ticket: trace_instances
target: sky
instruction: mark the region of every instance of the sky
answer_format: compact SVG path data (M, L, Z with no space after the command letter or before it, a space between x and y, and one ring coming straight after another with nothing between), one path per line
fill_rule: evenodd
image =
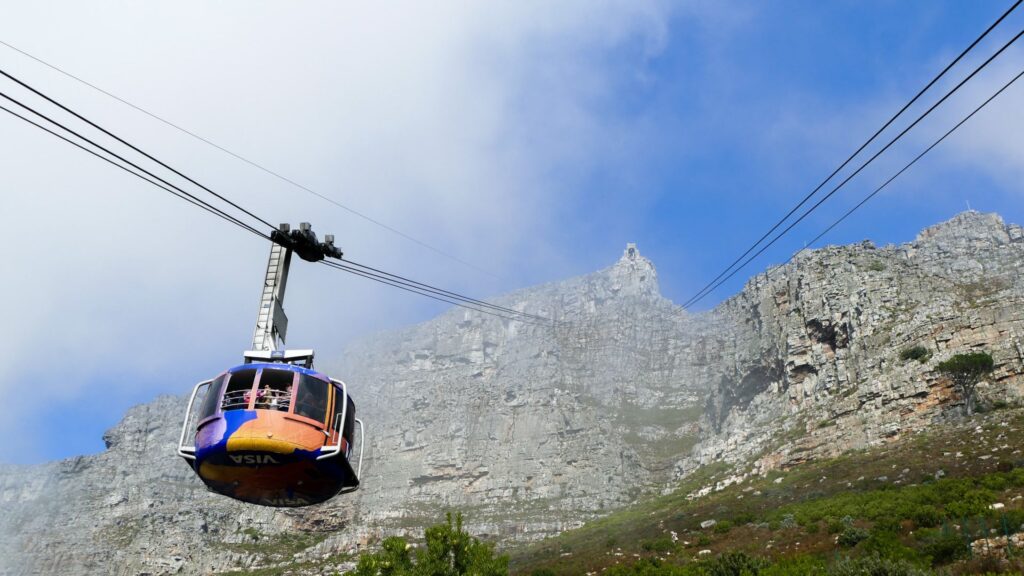
M1006 9L1010 1L865 0L828 2L661 1L469 2L131 2L6 2L0 39L430 246L419 244L293 187L1 45L0 67L273 223L310 221L319 234L333 233L348 258L473 296L485 297L594 271L612 264L631 241L656 264L663 294L679 304L690 298L809 192ZM0 391L9 401L0 425L0 463L30 464L103 451L102 435L131 406L164 394L186 394L195 383L240 362L251 336L268 247L264 242L0 112L0 205L7 241L0 244L2 317ZM821 242L899 243L969 207L1023 224L1024 86L1015 85ZM352 339L433 318L447 306L315 265L295 265L288 285L289 347L317 348L319 358L335 358ZM786 259L1023 68L1024 51L1012 47L773 247L693 308L704 311L739 291L748 277ZM1010 17L868 150L878 149L1024 26L1024 9ZM55 110L4 78L0 90L50 113Z

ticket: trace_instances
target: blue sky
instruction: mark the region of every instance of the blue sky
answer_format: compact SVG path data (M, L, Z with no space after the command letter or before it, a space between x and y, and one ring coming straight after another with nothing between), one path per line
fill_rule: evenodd
M389 9L329 3L110 3L111 12L69 2L19 5L0 25L0 38L452 254L496 271L489 277L319 202L0 46L0 67L24 78L273 221L312 220L320 233L333 233L351 258L480 297L585 273L611 264L632 241L657 265L663 294L679 303L690 297L810 190L1004 10L1010 2L863 1L855 2L605 2L397 5ZM101 435L131 406L162 394L184 394L195 383L237 362L248 341L267 247L8 118L0 118L0 203L14 237L59 238L45 256L9 241L0 250L10 272L0 295L11 307L0 345L10 354L0 372L0 392L25 396L23 407L0 426L9 441L0 450L0 463L33 463L103 450ZM1021 224L1022 89L1017 85L825 239L828 243L909 241L921 230L970 206ZM287 302L293 346L315 347L327 362L355 337L431 318L445 307L315 266L294 271ZM696 307L704 310L738 291L749 276L785 259L1024 66L1024 53L1014 47L914 132L773 248ZM1024 25L1024 12L1012 16L923 101L925 106Z

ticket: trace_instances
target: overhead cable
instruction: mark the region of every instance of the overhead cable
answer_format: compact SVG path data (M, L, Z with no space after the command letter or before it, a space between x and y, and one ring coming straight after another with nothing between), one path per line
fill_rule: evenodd
M457 306L462 308L511 321L515 321L530 325L543 326L550 325L526 319L522 315L514 316L505 314L485 308L474 306L465 302L443 296L374 274L333 261L325 260L320 262L329 267L350 273L379 283L384 284L422 296Z
M394 280L409 284L438 293L439 295L447 297L453 297L473 304L482 306L499 311L521 316L531 317L535 319L547 322L552 319L541 316L527 313L510 308L499 306L480 300L464 296L457 293L432 286L369 266L355 262L349 259L345 258L343 262L352 266L360 268L376 274L382 275Z
M385 223L318 192L298 182L224 147L200 135L149 111L100 87L62 69L7 42L0 40L1 44L53 70L148 116L168 126L284 182L334 205L362 219L397 235L420 246L491 277L498 278L494 273L427 243Z
M126 167L82 145L4 106L0 104L0 109L17 118L62 140L124 171L172 194L235 225L239 225L262 238L269 239L268 236L244 224L229 215L223 213L218 209L209 205L202 201L166 186Z
M261 232L254 227L221 209L201 199L105 147L1 91L0 96L25 110L57 127L132 167L156 180L160 185L145 178L143 179L187 201L263 238L270 239L269 235ZM5 111L69 143L141 178L138 174L69 139L10 110L5 107Z
M1024 70L1022 70L986 100L918 155L904 167L856 204L808 243L809 248L884 189L893 181L912 166L985 107L1024 75ZM804 248L797 252L786 261L782 266L789 263L798 255L808 248Z
M134 145L92 121L5 71L0 68L0 75L4 76L86 123L161 166L249 216L259 221L274 230L274 225L212 190Z
M688 300L682 307L687 309L719 287L765 251L831 197L847 183L888 149L982 70L1024 34L1024 28L949 91L939 100L928 109L847 177L784 229L736 268L701 294Z
M253 233L265 239L271 238L245 222L197 197L83 135L1 91L1 97L124 163L120 164L72 140L1 105L0 109L137 177ZM550 320L544 317L492 304L420 282L362 264L348 261L335 262L324 261L330 266L376 281L461 307L511 320L537 325ZM247 214L253 215L246 210L238 208ZM130 166L139 172L130 169L123 164ZM153 179L146 178L142 173ZM147 157L152 157L140 151ZM254 216L257 220L264 221Z
M697 293L682 305L685 309L695 303L717 287L716 282L726 274L776 230L819 191L857 156L927 91L969 52L999 24L1020 5L1023 0L1017 0L1004 13L941 71L912 98L905 104L879 129L798 203L756 241Z

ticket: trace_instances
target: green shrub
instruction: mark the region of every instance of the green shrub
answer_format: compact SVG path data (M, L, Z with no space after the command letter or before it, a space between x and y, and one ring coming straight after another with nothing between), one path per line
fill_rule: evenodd
M714 559L702 563L704 571L707 576L758 576L768 563L762 559L750 556L743 552L727 552Z
M873 530L868 538L858 546L858 550L867 555L873 555L890 560L900 560L919 565L927 565L929 561L927 557L920 552L904 544L899 538L896 533L888 530Z
M736 514L732 519L732 523L735 525L743 525L753 523L757 518L754 513L747 511Z
M553 569L544 567L545 568L539 568L535 569L531 572L531 576L557 576L557 573Z
M758 576L827 576L828 572L826 562L822 559L816 556L808 555L802 555L794 557L781 559L771 565L764 568L759 572Z
M729 520L723 520L717 523L716 523L713 529L715 533L723 534L727 533L731 530L733 525Z
M910 514L898 514L884 516L878 519L872 529L872 533L879 533L883 532L897 534L900 532L901 528L900 518L912 515Z
M872 555L854 559L844 558L838 561L829 571L829 576L927 576L927 572L906 561L889 559L876 555Z
M481 542L463 530L462 514L453 515L449 512L444 523L427 528L424 533L425 545L412 549L402 537L385 538L380 551L361 556L355 570L351 573L355 576L451 576L469 574L476 576L507 576L509 557L504 555L495 556L493 545Z
M691 571L681 571L672 566L663 563L655 558L645 558L629 564L613 565L602 573L606 576L671 576L675 574L691 574Z
M670 537L665 537L643 541L641 544L641 549L648 552L664 553L676 550L677 547Z
M870 533L865 529L854 526L850 526L845 528L840 534L836 542L841 546L850 548L865 540L869 537Z
M917 528L928 528L937 526L944 520L944 515L933 505L927 504L917 507L914 511L911 518Z
M1010 483L1007 477L1002 474L992 474L990 475L986 475L979 479L979 483L983 488L994 491L1002 491L1009 487Z
M917 345L912 347L906 348L901 351L899 357L903 361L916 360L923 364L931 357L931 353L925 346Z
M922 535L922 551L931 558L934 565L945 564L967 557L969 553L969 546L963 537L954 531L934 531Z
M946 509L947 515L953 518L959 518L968 517L985 514L990 504L994 501L994 497L988 490L978 489L974 489L965 493L958 499L949 501L946 505Z
M998 524L996 527L1002 530L1010 533L1024 531L1024 510L1001 510L997 520Z
M698 545L703 546L710 545L711 541L710 537L705 533L701 533L698 537L697 542Z

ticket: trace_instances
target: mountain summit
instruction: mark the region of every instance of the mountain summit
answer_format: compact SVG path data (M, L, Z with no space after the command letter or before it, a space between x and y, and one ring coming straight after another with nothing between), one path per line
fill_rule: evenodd
M1018 398L1024 393L1024 236L1019 226L1005 225L998 216L969 212L922 232L913 243L877 248L869 242L804 252L790 263L753 277L742 291L709 312L689 314L659 294L655 267L631 244L611 267L588 275L526 289L494 299L499 304L559 321L532 324L455 309L424 323L368 338L349 347L327 371L344 376L357 400L369 434L361 490L314 508L279 510L249 506L208 493L174 452L184 399L165 397L132 409L109 434L107 452L36 467L0 467L0 557L18 560L6 573L112 573L207 573L252 567L262 557L249 552L255 533L264 548L290 542L280 553L295 562L329 560L387 535L430 524L444 508L464 511L474 533L516 540L540 539L636 501L640 495L674 489L679 479L710 463L734 470L722 484L860 447L886 443L938 421L960 418L960 398L934 365L961 351L986 350L996 359L992 376L980 389L983 403ZM925 361L900 359L902 350L922 346L929 354Z
M652 262L641 255L635 243L629 243L623 253L622 257L607 271L612 281L612 291L618 293L641 296L660 296L656 271Z

